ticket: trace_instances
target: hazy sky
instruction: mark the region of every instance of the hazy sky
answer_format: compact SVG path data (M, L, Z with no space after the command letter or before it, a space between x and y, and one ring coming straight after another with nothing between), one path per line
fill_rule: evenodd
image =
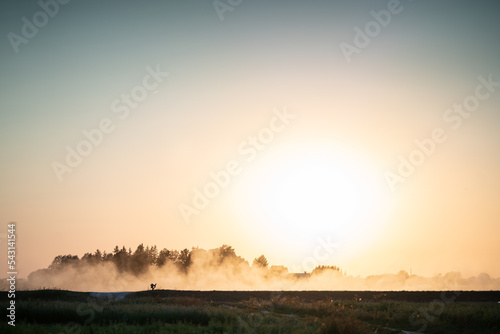
M207 249L229 244L248 261L264 253L271 264L282 264L293 270L309 270L307 263L337 265L356 276L392 272L403 269L427 276L457 270L468 276L485 272L498 277L500 246L500 48L500 6L492 1L324 1L219 1L215 7L212 1L73 1L63 4L48 0L45 11L36 1L5 1L0 6L0 139L0 222L17 222L19 276L47 266L57 254L79 254L97 249L111 251L115 244L135 248L139 243L177 249L198 246ZM415 162L417 167L401 166L400 156ZM418 153L417 139L430 154ZM2 268L6 268L6 251L1 251ZM220 186L213 183L213 173L217 173ZM6 225L0 235L5 246Z

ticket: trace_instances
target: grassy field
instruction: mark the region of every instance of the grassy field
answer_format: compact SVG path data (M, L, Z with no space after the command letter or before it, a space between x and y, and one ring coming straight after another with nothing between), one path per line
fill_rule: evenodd
M130 293L120 300L114 297L93 297L88 293L57 290L16 291L16 327L8 326L5 317L0 326L0 333L244 333L398 333L405 331L429 333L500 333L500 292L448 292L444 294L439 292L340 292L318 291L280 292L182 291L162 290ZM8 305L6 298L2 300L2 309L6 309Z

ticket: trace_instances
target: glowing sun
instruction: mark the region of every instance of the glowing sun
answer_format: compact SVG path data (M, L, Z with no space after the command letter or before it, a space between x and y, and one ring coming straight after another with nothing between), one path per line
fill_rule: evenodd
M380 207L380 198L377 187L369 170L359 159L345 151L324 145L305 145L281 148L256 159L255 165L250 166L247 174L241 183L239 196L243 201L239 208L251 221L260 223L272 230L273 234L285 235L294 239L310 238L326 233L334 235L338 241L347 238L354 233L366 233L373 225L369 226Z

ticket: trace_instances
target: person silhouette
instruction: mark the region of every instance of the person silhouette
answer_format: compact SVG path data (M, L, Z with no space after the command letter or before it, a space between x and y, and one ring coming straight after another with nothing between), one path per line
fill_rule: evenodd
M150 284L151 290L154 290L156 287L157 283L152 284L154 283L152 283Z

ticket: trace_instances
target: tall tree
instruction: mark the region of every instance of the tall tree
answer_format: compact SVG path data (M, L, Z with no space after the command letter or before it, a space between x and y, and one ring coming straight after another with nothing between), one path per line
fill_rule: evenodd
M252 263L252 265L253 267L266 268L268 267L268 262L265 256L263 255L262 255L259 257L254 259Z
M190 251L186 248L187 249L184 249L180 252L177 260L180 268L181 269L185 271L188 269L191 263L191 255Z

